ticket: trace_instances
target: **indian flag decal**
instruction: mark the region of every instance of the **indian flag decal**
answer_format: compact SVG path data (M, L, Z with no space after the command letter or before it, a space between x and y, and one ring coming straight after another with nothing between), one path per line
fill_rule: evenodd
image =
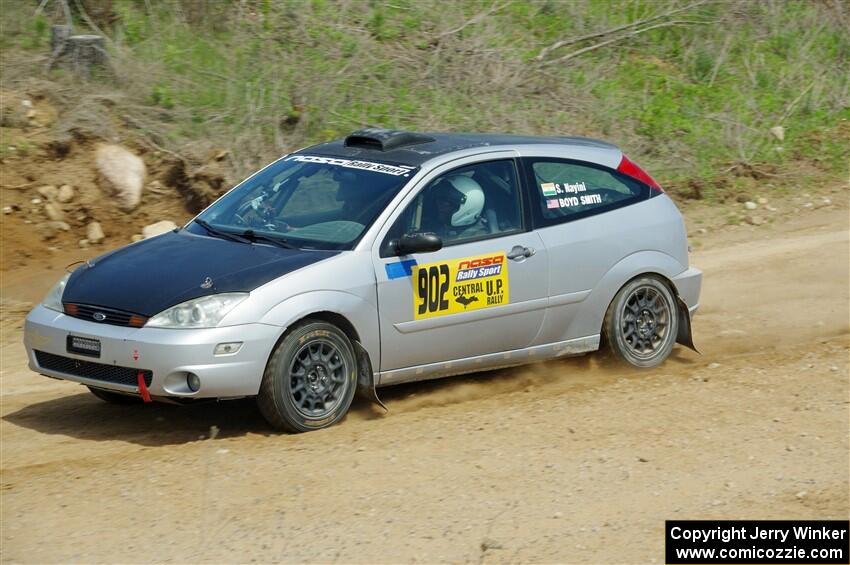
M542 183L540 186L544 196L553 196L557 195L557 191L555 183Z

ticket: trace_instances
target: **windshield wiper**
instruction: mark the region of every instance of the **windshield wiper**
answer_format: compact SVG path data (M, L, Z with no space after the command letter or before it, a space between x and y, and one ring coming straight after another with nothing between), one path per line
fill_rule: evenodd
M297 249L297 247L291 244L284 239L265 235L257 233L253 230L248 230L242 231L239 235L254 241L263 241L285 249Z
M253 243L250 240L240 236L214 227L204 220L196 219L192 220L210 233L210 234L241 243L249 244Z

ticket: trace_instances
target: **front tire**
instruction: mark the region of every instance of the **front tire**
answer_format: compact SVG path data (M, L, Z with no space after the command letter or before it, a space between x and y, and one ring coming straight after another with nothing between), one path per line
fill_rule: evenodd
M320 429L332 426L344 417L351 405L356 388L357 370L356 358L349 338L337 327L329 323L312 320L305 320L292 328L277 345L270 358L263 377L257 401L260 412L273 428L295 433Z
M659 365L669 356L675 343L678 330L677 302L666 284L657 277L649 275L636 278L625 285L617 294L608 309L603 326L603 336L609 350L619 360L639 368L651 368Z

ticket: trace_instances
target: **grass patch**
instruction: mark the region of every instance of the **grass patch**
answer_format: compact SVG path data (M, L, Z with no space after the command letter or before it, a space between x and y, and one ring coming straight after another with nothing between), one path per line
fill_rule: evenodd
M846 175L848 159L848 73L837 70L850 68L850 40L843 25L850 17L847 4L798 1L772 3L735 0L708 3L661 20L687 22L642 32L560 63L546 65L536 60L542 49L559 40L571 40L657 15L667 5L641 0L626 1L617 8L596 0L516 0L500 3L471 0L449 4L436 0L194 2L190 0L114 0L99 26L109 35L116 76L109 88L120 90L132 104L158 109L162 117L145 122L158 131L158 140L174 148L211 140L232 150L237 177L289 150L342 135L361 126L438 130L587 135L613 141L644 165L663 183L674 185L696 177L706 185L703 196L739 189L734 181L719 185L712 182L737 163L782 168L803 160L829 176ZM2 46L45 51L51 24L62 18L54 12L35 18L28 3L7 3L2 13ZM548 53L546 62L615 37L616 33L574 43ZM785 128L782 142L768 132L774 125Z

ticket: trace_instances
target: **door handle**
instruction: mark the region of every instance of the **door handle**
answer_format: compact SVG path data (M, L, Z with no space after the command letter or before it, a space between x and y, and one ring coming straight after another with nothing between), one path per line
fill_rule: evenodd
M516 261L520 261L533 256L536 252L534 248L521 246L518 245L513 247L507 255L508 259Z

